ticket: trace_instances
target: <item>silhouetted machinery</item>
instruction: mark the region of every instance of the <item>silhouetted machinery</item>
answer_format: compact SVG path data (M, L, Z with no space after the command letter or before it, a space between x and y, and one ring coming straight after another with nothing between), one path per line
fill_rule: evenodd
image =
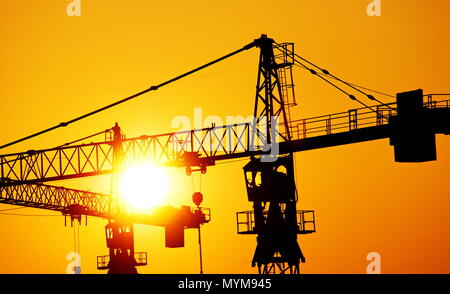
M394 130L393 134L390 138L390 142L394 147L395 161L400 162L423 162L436 160L436 154L435 131L433 127L433 112L429 112L428 109L423 107L423 90L410 91L412 92L400 93L397 96L397 115L391 117L391 123Z
M275 162L262 162L254 157L244 168L247 190L248 200L253 203L253 211L237 213L238 229L239 234L257 234L257 245L252 262L253 266L257 265L260 273L268 274L278 269L280 272L299 273L299 262L306 262L297 241L297 234L307 234L315 231L314 211L296 211L297 193L295 185L293 155L291 154L279 158ZM310 219L304 219L309 215Z
M237 229L239 234L257 234L257 244L252 263L262 273L300 273L299 263L306 261L297 240L298 234L309 234L316 231L315 214L313 210L297 210L298 197L294 178L294 153L315 149L388 138L394 148L395 162L422 162L436 159L435 134L450 134L450 100L442 94L423 95L422 90L399 93L395 102L386 104L367 94L359 87L346 82L294 53L294 45L290 43L278 44L263 34L260 38L231 53L159 85L151 87L123 101L159 88L237 54L255 47L260 49L254 116L254 121L223 126L212 126L207 128L126 139L117 125L106 133L113 133L113 139L102 142L75 145L68 144L55 148L0 155L1 174L0 189L2 203L58 210L78 220L82 214L113 219L106 227L107 244L110 252L109 256L98 258L98 269L109 269L109 273L136 273L135 266L146 264L146 254L134 252L132 223L144 223L166 227L166 247L178 247L184 245L183 233L185 228L198 228L209 220L209 211L199 207L203 196L195 193L193 199L197 206L194 210L187 208L162 210L151 216L127 215L127 222L107 209L113 204L113 211L120 211L120 203L111 202L107 196L90 192L43 185L44 182L113 173L131 161L152 159L165 166L184 167L188 176L197 171L206 172L208 166L212 166L218 161L250 157L250 161L244 167L245 182L249 201L253 203L253 211L237 212ZM292 71L293 66L299 66L333 86L364 107L343 112L299 120L291 119L290 108L296 104ZM368 105L338 86L337 82L365 95L369 99L380 104ZM447 100L434 100L444 96Z
M210 221L210 216L209 209L202 208L192 209L184 205L180 210L172 207L162 207L157 209L154 214L150 216L146 215L139 216L125 222L119 221L114 221L107 224L105 228L106 238L106 243L109 250L109 255L97 257L97 268L101 270L108 270L108 273L115 274L137 274L136 266L147 265L147 252L134 252L134 234L133 223L141 223L165 227L165 246L168 248L177 248L184 247L184 230L195 228L199 229L200 225L204 224Z

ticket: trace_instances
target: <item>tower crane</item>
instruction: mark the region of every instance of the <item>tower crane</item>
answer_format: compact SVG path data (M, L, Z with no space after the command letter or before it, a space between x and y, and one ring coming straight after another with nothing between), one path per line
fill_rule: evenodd
M133 224L141 224L165 227L165 246L169 248L184 247L184 230L197 228L210 221L210 212L208 208L200 207L201 201L195 201L196 207L183 206L179 208L165 206L156 208L150 213L123 210L124 205L117 198L110 195L49 185L37 182L21 184L17 181L3 178L0 190L0 203L58 211L65 217L65 224L69 218L72 227L74 221L81 223L84 215L87 225L87 216L104 218L110 221L105 228L106 239L109 255L97 256L97 269L106 270L112 274L130 274L137 273L136 266L142 266L147 264L147 252L134 252L134 239ZM122 152L120 141L123 137L119 126L116 124L112 129L104 131L112 133L112 140L104 141L111 146L111 168L118 170L118 163L122 162L121 156ZM68 162L64 169L68 168L73 164ZM91 165L87 160L84 164ZM79 154L79 159L83 156ZM105 158L101 160L109 160Z
M316 231L315 214L314 210L297 210L298 197L294 174L294 153L303 151L388 138L394 152L395 162L421 162L437 160L435 134L450 134L450 95L437 94L425 95L421 89L396 94L396 102L384 103L295 53L293 43L277 43L263 34L258 39L231 53L186 73L102 108L20 140L13 143L62 127L167 85L239 53L256 47L260 50L254 110L254 120L250 122L154 135L146 135L134 138L124 138L117 123L109 132L114 138L100 142L64 145L60 147L0 155L0 203L56 210L71 218L80 220L82 215L105 217L112 221L106 226L107 244L110 250L109 261L102 257L98 260L98 269L108 268L110 272L131 273L136 272L135 266L146 263L144 254L134 254L132 223L141 223L166 226L166 244L169 248L183 245L183 228L196 228L209 221L209 210L199 208L163 209L152 216L144 215L131 215L124 221L121 205L107 195L47 185L47 182L115 173L131 162L142 160L152 160L164 166L185 168L188 175L196 171L204 173L217 162L240 158L251 158L243 168L248 200L253 203L253 211L237 212L237 233L257 235L257 243L252 262L261 274L278 273L300 273L300 264L306 260L297 240L298 234L310 234ZM296 105L292 71L294 66L303 68L345 94L353 101L360 103L363 107L342 112L298 120L291 118L291 107ZM374 104L369 105L336 84L341 84L361 93Z

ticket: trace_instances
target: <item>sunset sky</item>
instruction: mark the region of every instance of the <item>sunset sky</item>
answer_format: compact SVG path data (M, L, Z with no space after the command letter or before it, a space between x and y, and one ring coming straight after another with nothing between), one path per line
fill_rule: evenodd
M242 47L264 33L278 42L294 42L296 52L350 82L391 94L422 88L425 93L450 93L449 73L450 63L450 0L381 0L381 16L368 16L366 10L369 0L215 1L169 1L139 0L127 1L81 0L81 16L67 16L66 7L71 1L61 0L0 0L0 145L75 117L145 89ZM382 273L450 273L450 197L450 136L437 135L437 161L418 164L394 162L394 154L388 139L296 153L296 176L299 199L298 208L316 210L317 233L298 237L307 262L300 267L302 273L366 273L368 252L380 252ZM128 138L177 131L171 126L172 118L182 115L193 119L194 108L202 108L203 116L213 115L221 117L253 114L259 51L254 48L166 87L74 124L2 150L0 154L52 147L112 127L117 121ZM251 262L256 243L256 236L241 236L236 233L236 212L253 209L247 200L242 169L247 160L212 166L202 178L203 205L212 209L212 222L202 227L204 273L257 273ZM62 216L25 217L0 214L0 273L66 273L67 254L73 251L73 229L65 226ZM135 249L148 252L149 265L137 269L142 273L199 273L197 231L186 231L186 247L178 249L165 249L163 228L135 225ZM298 104L293 116L297 119L343 111L361 106L303 70L297 68L294 73ZM91 218L80 229L82 273L104 273L96 270L96 256L107 254L104 229L107 220ZM168 203L175 206L192 205L191 196L193 192L191 180L181 169L169 171L171 188ZM50 183L105 193L109 192L109 176ZM59 215L53 212L27 208L7 213ZM393 98L377 95L383 102L394 102ZM0 210L14 207L0 203ZM197 186L201 178L196 174L194 180Z

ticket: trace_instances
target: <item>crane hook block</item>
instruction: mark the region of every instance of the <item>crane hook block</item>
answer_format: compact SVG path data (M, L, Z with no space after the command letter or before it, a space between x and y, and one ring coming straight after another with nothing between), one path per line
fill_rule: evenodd
M201 173L204 174L205 174L207 169L206 166L207 165L201 165L200 168Z
M203 200L203 196L202 193L198 192L195 192L192 197L192 199L194 203L196 206L200 206Z

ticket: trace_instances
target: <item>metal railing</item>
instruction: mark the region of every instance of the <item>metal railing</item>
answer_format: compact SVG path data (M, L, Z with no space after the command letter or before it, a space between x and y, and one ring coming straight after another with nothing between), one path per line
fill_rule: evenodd
M313 210L296 210L296 216L298 229L297 234L305 234L312 233L316 231L315 218L315 214ZM237 230L238 234L257 234L257 231L255 229L255 220L254 211L244 211L242 212L237 212L236 216L237 220ZM263 214L264 218L267 218L267 211L264 211ZM285 210L282 211L283 217L285 217Z
M97 269L108 269L109 262L110 260L110 256L108 255L105 255L101 256L97 256Z
M324 135L328 135L355 130L366 127L385 125L389 123L389 117L397 115L397 104L396 106L396 102L371 106L370 109L366 107L353 109L343 112L291 121L290 126L291 136L292 140L309 138ZM429 109L446 108L450 108L450 94L429 94L424 96L424 107ZM434 100L436 96L448 98L444 100Z
M134 257L137 266L146 265L147 265L147 252L135 252Z
M202 207L192 207L191 210L192 213L195 213L199 208L205 219L205 222L210 222L211 220L211 210L210 208Z
M97 256L97 269L103 270L105 269L109 269L110 265L109 264L111 259L109 255L105 255L101 256ZM135 266L142 266L147 265L147 252L135 252L134 255L135 262Z

